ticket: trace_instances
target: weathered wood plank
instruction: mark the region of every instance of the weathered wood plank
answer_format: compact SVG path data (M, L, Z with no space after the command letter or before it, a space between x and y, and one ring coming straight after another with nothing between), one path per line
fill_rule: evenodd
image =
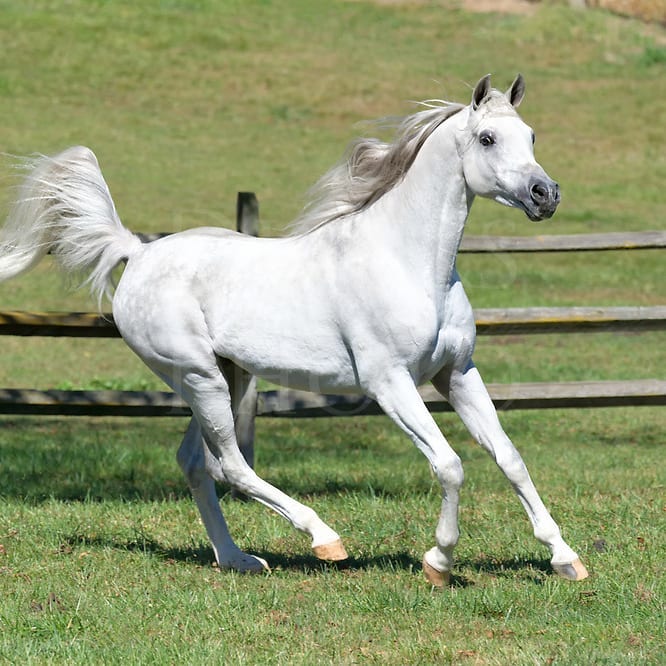
M0 389L0 414L115 416L140 416L183 417L191 414L187 405L175 394L168 392L92 391L75 391L20 389ZM488 389L495 406L501 410L632 406L666 406L666 380L645 379L587 382L529 383L519 384L489 384ZM373 401L357 396L324 395L287 389L258 392L257 416L290 418L371 415L381 414L381 410ZM424 386L419 391L432 412L451 411L450 405L430 386Z
M6 311L0 313L0 335L58 337L75 337L116 338L121 337L110 313L99 314L95 313L30 312L22 311Z
M475 317L478 335L511 335L515 334L587 332L603 331L608 332L636 332L658 330L666 330L666 306L640 306L636 307L548 307L475 309Z
M656 230L654 231L628 232L620 232L596 234L554 235L549 234L530 237L492 236L464 236L459 252L466 253L540 252L560 252L666 248L666 231Z
M666 306L644 306L640 307L555 307L475 309L478 335L490 335L600 331L642 331L666 329ZM0 335L67 337L119 337L111 313L48 313L8 311L0 313Z
M496 409L505 411L512 410L564 408L615 407L642 406L666 406L666 380L656 379L641 379L639 380L621 380L501 384L488 384L488 390ZM426 386L419 391L431 411L439 411L438 406L444 407L443 400L432 386ZM450 406L445 402L445 409L450 411Z
M256 409L258 397L257 392L257 379L235 366L232 371L231 380L231 392L235 413L235 429L238 446L247 463L254 468L254 442ZM237 198L237 215L236 222L238 231L255 237L259 235L259 205L255 194L250 192L239 192ZM244 386L243 394L239 395L238 386ZM235 489L231 492L237 497L242 497ZM244 381L240 381L242 376Z
M508 253L531 252L566 252L611 251L633 249L666 249L666 231L656 230L634 232L615 232L592 234L575 234L565 235L547 234L535 236L504 236L474 235L464 236L460 248L460 253ZM144 242L150 242L168 235L168 233L137 233Z
M94 391L79 391L19 389L0 389L0 414L10 414L86 416L186 416L191 414L189 408L176 394L169 392L143 392L98 390Z
M259 235L259 204L256 195L251 192L239 192L237 196L237 218L236 216L237 231L249 235L256 237Z
M666 405L666 381L654 379L644 380L507 384L488 384L488 391L497 409L504 410L585 407L644 406ZM257 416L290 417L314 417L371 415L380 414L381 410L373 401L355 396L329 396L284 389L259 393ZM451 405L431 386L424 386L419 391L431 412L452 411Z

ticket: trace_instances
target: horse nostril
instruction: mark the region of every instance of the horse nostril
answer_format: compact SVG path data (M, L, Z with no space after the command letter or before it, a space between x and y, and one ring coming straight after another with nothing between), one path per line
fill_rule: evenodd
M531 185L530 194L533 201L537 204L542 204L549 199L549 189L546 184L541 181L538 181Z

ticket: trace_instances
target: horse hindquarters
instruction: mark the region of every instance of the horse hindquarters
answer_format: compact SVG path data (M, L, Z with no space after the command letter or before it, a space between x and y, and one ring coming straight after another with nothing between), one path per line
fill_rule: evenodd
M229 484L236 490L268 506L291 522L294 527L310 535L315 554L329 560L344 559L346 555L338 534L321 521L313 510L299 503L261 479L248 464L238 446L234 411L242 420L246 404L247 375L231 364L218 358L214 352L202 310L190 291L142 299L145 275L141 276L139 265L129 266L119 285L114 302L114 315L122 336L135 353L191 407L194 417L179 451L179 462L191 488L221 567L253 572L263 568L263 560L244 553L232 542L218 504L212 478Z

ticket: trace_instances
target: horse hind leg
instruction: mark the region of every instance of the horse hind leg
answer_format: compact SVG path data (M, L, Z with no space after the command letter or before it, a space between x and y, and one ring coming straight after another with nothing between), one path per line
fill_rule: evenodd
M133 351L191 407L196 424L192 423L179 452L179 461L192 488L206 527L210 532L221 567L255 570L264 565L258 557L247 561L232 541L217 501L213 480L227 482L239 492L268 506L291 522L294 527L310 535L315 555L330 560L342 560L347 556L338 534L324 523L313 510L296 501L261 479L246 461L239 448L235 430L230 383L223 371L224 364L211 347L202 310L196 302L172 297L160 307L154 304L153 311L141 309L142 284L132 282L143 277L132 274L125 272L114 297L114 317L124 340ZM163 326L168 326L168 336L163 333ZM155 319L155 312L159 312L159 320ZM206 480L204 471L212 478Z
M260 557L244 553L232 539L219 503L213 478L206 467L214 467L216 461L209 460L207 466L206 455L211 457L204 443L200 426L196 419L192 418L177 454L177 460L186 478L189 487L212 545L218 567L253 573L269 570L267 562ZM225 479L222 471L219 467L214 476L220 480Z
M338 534L325 524L312 509L298 502L260 478L252 469L243 456L238 446L232 408L232 398L228 379L222 370L222 364L217 364L217 372L208 366L199 372L191 371L184 376L178 387L184 400L190 405L200 429L204 444L202 448L205 469L212 478L229 484L237 491L264 504L286 518L296 528L310 535L314 552L317 557L330 561L346 559L347 555ZM206 490L206 511L212 511L213 490ZM221 523L218 516L216 522L218 530ZM201 463L197 462L196 468L200 468Z
M204 441L201 427L196 417L192 417L177 453L177 461L185 477L212 546L217 564L222 569L232 569L240 572L257 573L271 570L268 564L263 558L243 552L233 540L221 509L215 486L215 481L229 485L218 461L213 457ZM176 375L155 369L156 373L175 390L180 389L180 382L175 380Z

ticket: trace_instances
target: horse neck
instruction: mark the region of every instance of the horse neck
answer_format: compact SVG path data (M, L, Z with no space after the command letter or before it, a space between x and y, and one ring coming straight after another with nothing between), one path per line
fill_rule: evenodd
M468 112L464 110L443 123L425 142L402 181L382 198L369 212L373 210L376 221L382 228L376 230L376 238L384 237L394 244L406 261L423 273L424 280L434 283L435 288L445 288L455 276L455 260L473 198L466 185L456 144L456 132L461 131L465 124Z

